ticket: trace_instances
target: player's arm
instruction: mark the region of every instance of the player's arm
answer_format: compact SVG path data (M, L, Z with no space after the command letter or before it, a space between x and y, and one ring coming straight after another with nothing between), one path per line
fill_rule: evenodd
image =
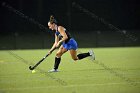
M57 44L56 46L58 47L61 43L68 39L68 37L66 33L65 32L65 28L61 26L60 27L59 25L58 30L63 37Z
M55 41L51 49L50 48L49 54L51 54L51 51L55 49L57 44L59 41L59 39L57 35L55 33Z

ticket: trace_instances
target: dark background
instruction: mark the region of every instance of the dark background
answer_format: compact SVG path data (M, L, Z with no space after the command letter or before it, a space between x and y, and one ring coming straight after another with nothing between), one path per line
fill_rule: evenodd
M11 6L15 9L21 12L25 15L37 21L41 24L47 27L48 20L50 15L54 15L58 22L60 24L66 28L78 42L79 47L115 47L136 46L140 46L140 39L139 41L140 33L140 25L139 27L140 21L140 3L136 0L1 0L0 3L0 49L29 49L46 48L50 48L52 44L54 41L54 37L52 31L45 29L41 28L36 24L20 16L8 8L3 5L7 4ZM98 20L80 10L71 4L75 2L77 4L78 4L92 13L96 15L100 18L102 18L107 22L111 24L120 29L120 31L117 31L108 27L108 25L104 24Z

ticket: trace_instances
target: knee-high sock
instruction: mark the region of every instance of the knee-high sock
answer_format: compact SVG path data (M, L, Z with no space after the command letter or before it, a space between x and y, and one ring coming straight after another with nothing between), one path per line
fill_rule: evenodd
M78 54L77 56L79 60L87 57L91 55L88 53L80 53L82 54Z
M55 70L58 69L59 63L60 65L61 58L59 58L55 57L55 61L54 68Z

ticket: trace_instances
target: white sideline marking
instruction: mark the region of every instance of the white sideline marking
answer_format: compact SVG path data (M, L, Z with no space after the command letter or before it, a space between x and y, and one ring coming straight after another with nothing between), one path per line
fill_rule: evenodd
M49 86L43 87L45 86L41 87L34 87L20 88L10 88L0 89L1 90L25 90L32 89L30 90L35 89L41 89L50 88L54 88L61 87L59 88L70 87L80 87L93 86L97 86L110 85L118 85L129 84L127 83L123 83L119 82L121 83L109 83L95 84L85 84L81 85L83 84L79 85L74 85L60 86ZM140 84L140 82L134 82L132 83Z

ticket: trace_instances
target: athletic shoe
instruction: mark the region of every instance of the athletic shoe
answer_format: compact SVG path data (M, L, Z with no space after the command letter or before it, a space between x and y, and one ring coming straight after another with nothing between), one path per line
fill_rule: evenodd
M89 53L91 57L90 56L91 60L95 60L95 55L92 49L91 51L90 49Z
M58 70L56 69L52 69L52 70L47 71L49 72L58 72Z

